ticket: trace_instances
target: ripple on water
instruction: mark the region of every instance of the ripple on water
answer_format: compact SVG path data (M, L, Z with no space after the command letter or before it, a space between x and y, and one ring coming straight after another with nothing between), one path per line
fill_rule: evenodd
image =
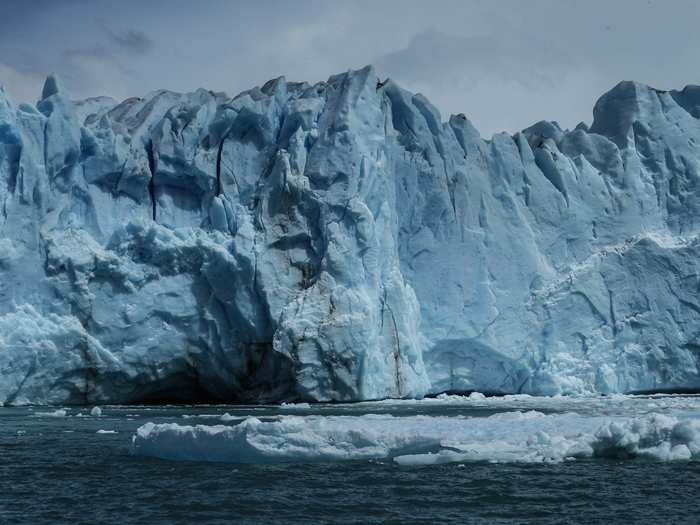
M351 461L340 463L250 465L171 461L132 456L129 452L130 438L143 422L183 422L182 414L194 414L192 407L141 409L130 407L102 407L102 417L31 417L29 409L0 408L0 523L29 523L36 525L63 523L150 523L159 524L182 523L383 523L390 522L413 523L545 524L564 523L696 523L700 510L696 490L700 483L700 463L591 460L553 464L494 464L483 462L404 468L390 461ZM387 409L387 413L449 416L487 415L482 407L463 406ZM287 413L271 409L252 411L229 406L197 409L195 413L244 417L262 413L271 417ZM329 407L326 413L359 415L374 411L369 407ZM116 430L117 434L95 434L100 429ZM533 401L527 409L538 409ZM314 414L324 410L312 407Z

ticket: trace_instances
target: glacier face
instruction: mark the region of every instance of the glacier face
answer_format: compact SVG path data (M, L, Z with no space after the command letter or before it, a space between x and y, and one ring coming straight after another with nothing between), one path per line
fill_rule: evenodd
M573 394L700 389L700 239L700 87L664 93L634 82L621 82L596 103L593 124L566 131L552 122L540 122L514 136L504 133L485 141L462 114L445 121L423 96L411 94L367 67L312 85L277 79L233 98L203 90L187 94L160 91L119 103L106 97L72 102L56 78L49 77L37 106L15 105L0 91L0 404L121 403L159 400L216 401L353 400L420 396L446 391L482 391L496 393Z

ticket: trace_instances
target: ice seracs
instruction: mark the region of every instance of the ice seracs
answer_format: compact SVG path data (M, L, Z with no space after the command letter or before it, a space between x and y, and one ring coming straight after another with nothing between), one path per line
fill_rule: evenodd
M367 67L312 85L277 79L233 97L201 89L187 94L158 91L118 103L105 97L73 102L55 75L48 78L38 105L15 105L0 91L0 403L100 404L157 401L290 401L361 400L455 392L573 394L700 389L699 286L700 154L699 87L663 92L638 83L622 82L596 103L592 125L569 131L552 122L540 122L512 136L504 132L484 141L463 114L444 120L426 98L409 92Z

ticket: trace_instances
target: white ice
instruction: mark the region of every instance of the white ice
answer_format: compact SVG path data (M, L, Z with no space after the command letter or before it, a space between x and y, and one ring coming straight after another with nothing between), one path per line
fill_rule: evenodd
M606 457L621 459L684 460L700 458L700 398L633 398L621 396L611 400L578 400L579 412L570 411L548 414L535 410L514 410L500 412L487 417L413 415L401 416L370 414L354 416L300 416L282 415L271 421L250 417L233 426L186 426L170 423L161 424L147 423L138 429L132 440L132 450L134 454L170 459L216 461L241 463L310 462L357 460L393 460L402 465L420 465L455 462L489 461L494 462L558 462L585 458ZM522 402L555 406L552 399L527 398L500 401L503 410ZM569 399L560 399L559 408L568 407Z
M280 409L285 410L303 410L310 409L311 405L308 403L283 403L280 405Z
M68 411L65 409L56 409L56 410L48 412L36 412L32 415L42 417L65 417L68 415Z

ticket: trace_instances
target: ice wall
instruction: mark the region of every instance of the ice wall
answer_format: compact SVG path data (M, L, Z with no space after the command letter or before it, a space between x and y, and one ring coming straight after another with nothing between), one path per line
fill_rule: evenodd
M106 97L72 102L56 78L49 77L37 106L15 105L0 91L0 403L93 403L167 400L216 401L350 400L420 396L445 391L526 392L544 394L700 389L700 282L698 267L700 207L700 87L665 93L633 82L620 83L596 103L592 125L565 132L554 122L540 122L514 136L503 133L486 142L462 114L445 121L423 96L411 94L367 67L312 85L275 80L233 98L203 90L187 94L160 91L119 103Z

